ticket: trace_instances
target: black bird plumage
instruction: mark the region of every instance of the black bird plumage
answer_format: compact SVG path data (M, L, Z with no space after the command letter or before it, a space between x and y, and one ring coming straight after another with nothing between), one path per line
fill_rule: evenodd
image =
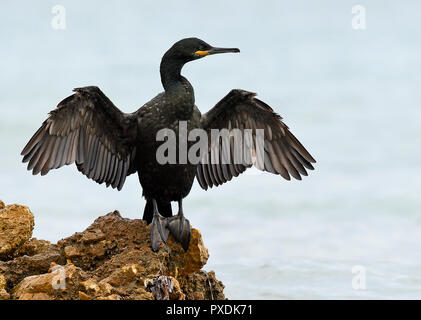
M278 174L289 181L291 177L301 180L301 175L307 176L307 169L313 170L314 159L283 123L281 117L269 106L255 97L254 93L242 90L232 90L208 112L202 115L196 106L193 88L186 78L181 75L181 70L185 63L216 53L240 52L233 48L216 48L197 38L187 38L177 42L166 52L162 59L160 69L162 83L165 90L135 112L127 114L120 111L104 94L98 87L92 86L74 89L75 93L61 101L26 145L22 152L24 162L28 162L28 170L33 170L33 174L46 175L50 170L75 163L78 170L92 180L121 190L127 177L131 174L137 172L147 202L145 207L143 219L152 224L151 231L151 243L153 250L157 250L161 242L165 242L170 232L186 251L190 240L190 225L182 210L182 199L189 194L195 178L203 189L220 185L239 175L251 166L250 162L234 163L232 154L234 147L231 139L229 150L225 150L219 145L209 144L208 152L210 157L212 149L219 148L219 157L223 157L224 153L231 153L231 163L225 164L220 161L216 163L159 164L156 159L156 150L163 143L156 140L156 134L161 129L167 128L178 132L180 121L186 121L188 131L198 128L203 129L210 133L211 129L243 130L252 128L254 137L257 129L264 129L264 162L260 169L274 174ZM179 201L179 214L172 216L171 201ZM252 143L249 146L251 154L256 154L256 145Z

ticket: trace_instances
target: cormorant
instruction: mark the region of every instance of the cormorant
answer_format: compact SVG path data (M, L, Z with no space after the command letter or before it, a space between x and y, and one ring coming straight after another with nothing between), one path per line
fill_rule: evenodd
M289 130L280 117L271 107L255 97L254 93L237 89L231 91L208 112L202 115L196 106L193 88L187 79L180 74L185 63L214 54L240 51L235 48L216 48L197 38L187 38L177 42L164 54L160 66L161 81L165 90L135 112L127 114L120 111L104 94L98 87L91 86L74 89L74 94L61 101L26 145L21 154L24 162L29 162L27 170L33 170L33 174L46 175L49 171L75 162L78 170L98 183L121 190L128 175L137 172L146 202L143 219L151 224L151 246L155 252L161 243L166 241L170 232L186 251L190 241L190 222L183 216L182 199L190 193L195 176L202 189L223 184L253 165L250 161L234 162L234 139L230 139L228 148L219 143L209 145L205 152L211 161L205 161L170 164L158 164L157 159L157 149L164 142L156 140L158 131L165 128L178 132L180 121L186 121L188 133L195 129L203 129L210 134L212 129L226 129L230 132L252 130L252 137L256 138L257 129L264 129L264 150L253 141L249 141L246 147L256 163L256 155L262 154L260 169L279 175L290 181L290 175L301 181L301 175L307 175L306 168L312 170L315 160ZM219 158L231 155L231 162L215 161L212 153L216 149ZM171 201L178 201L179 211L177 215L172 216Z

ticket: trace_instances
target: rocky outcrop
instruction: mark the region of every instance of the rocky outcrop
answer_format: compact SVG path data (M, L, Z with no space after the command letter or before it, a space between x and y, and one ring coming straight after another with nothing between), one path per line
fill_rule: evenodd
M166 245L162 244L158 252L153 252L150 247L150 228L143 220L122 218L118 211L99 217L85 231L77 233L54 244L31 237L34 224L33 215L27 207L18 205L4 205L0 200L0 277L0 299L55 299L108 300L131 299L149 300L158 299L175 299L179 300L190 299L225 299L223 292L224 285L215 278L215 273L202 270L209 256L199 231L193 228L189 249L186 253L170 236Z
M31 237L34 224L34 217L27 207L19 205L11 205L6 207L2 201L0 204L0 245L0 259L4 259L10 256L26 242Z

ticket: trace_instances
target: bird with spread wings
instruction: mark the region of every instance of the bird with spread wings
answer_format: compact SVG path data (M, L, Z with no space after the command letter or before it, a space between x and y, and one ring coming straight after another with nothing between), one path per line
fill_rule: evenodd
M170 165L156 163L156 153L159 143L153 139L161 128L178 129L177 121L187 121L190 129L204 129L209 135L212 129L226 129L229 133L250 131L251 138L247 144L245 152L260 159L258 169L278 175L288 180L292 177L301 181L301 176L307 176L307 170L312 170L315 160L293 134L275 111L252 93L244 90L232 90L208 112L201 115L194 103L193 86L179 73L185 63L213 54L240 51L232 48L215 48L197 38L186 38L174 44L163 57L161 63L161 78L165 91L133 113L124 113L113 104L98 87L93 86L74 89L75 93L59 103L22 150L23 161L34 174L46 175L50 170L75 163L79 171L95 182L121 190L129 174L137 172L147 202L143 218L151 224L151 247L156 251L161 243L166 241L170 233L187 251L190 239L190 222L183 216L182 199L188 195L195 178L204 190L226 183L259 161L235 161L235 139L229 139L228 146L221 143L208 143L207 154L202 157L212 160L193 163ZM255 142L258 130L264 131L262 148ZM171 201L179 201L179 213L172 216Z

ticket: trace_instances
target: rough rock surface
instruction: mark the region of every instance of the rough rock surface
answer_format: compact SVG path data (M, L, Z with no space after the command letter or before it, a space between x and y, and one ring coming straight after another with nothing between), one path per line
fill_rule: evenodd
M34 224L34 218L28 207L19 205L12 205L4 206L4 202L0 202L0 259L4 259L11 255L31 237Z
M216 279L213 271L208 273L202 270L209 256L199 231L193 228L189 250L185 252L170 236L167 245L162 244L157 253L153 252L150 247L150 228L143 220L122 218L118 211L99 217L85 231L77 233L54 244L31 237L34 224L32 214L27 207L16 205L5 206L0 200L0 288L0 299L39 299L121 300L130 299L225 299L223 292L224 285Z

